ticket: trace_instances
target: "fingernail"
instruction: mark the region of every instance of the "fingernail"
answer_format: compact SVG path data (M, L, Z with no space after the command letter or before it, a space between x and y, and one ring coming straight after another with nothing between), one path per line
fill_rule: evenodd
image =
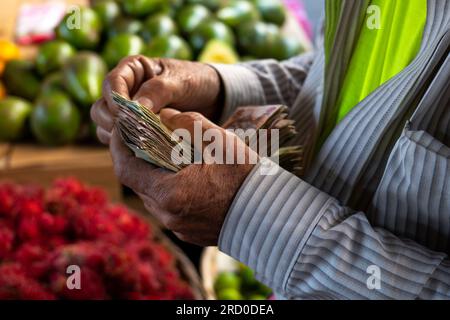
M167 116L171 117L173 116L181 113L180 111L175 109L169 108L165 108L161 110L161 113L165 113Z
M169 108L165 108L160 111L160 118L163 123L170 126L170 121L172 118L174 116L182 112L179 111L174 109Z
M155 68L154 71L155 75L161 75L162 71L162 67L158 64Z
M153 71L155 75L160 75L162 72L162 67L160 63L158 63L153 67Z
M139 104L140 104L146 107L153 112L154 106L151 100L145 97L141 97L136 100Z

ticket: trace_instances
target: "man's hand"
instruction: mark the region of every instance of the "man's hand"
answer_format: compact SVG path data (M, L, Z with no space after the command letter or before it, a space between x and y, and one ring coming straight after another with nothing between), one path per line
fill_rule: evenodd
M112 135L110 147L116 174L121 182L135 191L143 201L148 211L159 219L167 228L171 230L182 240L202 246L217 245L219 235L227 212L239 188L254 166L250 164L193 164L175 173L153 166L142 160L136 158L122 142L115 129ZM193 138L194 130L194 123L197 121L201 122L203 132L207 130L214 130L227 142L222 150L215 151L226 153L226 145L232 146L232 151L243 150L247 160L253 151L249 148L235 135L215 125L200 114L191 112L181 113L173 109L163 109L161 113L161 119L165 125L174 130L181 128L187 129ZM238 155L234 154L235 160Z
M118 106L112 100L111 92L115 91L127 98L139 101L140 103L149 107L156 113L165 107L171 107L183 111L194 111L200 113L209 118L216 118L221 109L217 106L220 102L221 84L220 77L212 67L201 63L168 59L151 59L144 56L130 56L122 60L115 69L110 72L104 82L103 89L103 97L94 104L91 110L91 117L97 125L97 134L100 141L105 144L109 144Z

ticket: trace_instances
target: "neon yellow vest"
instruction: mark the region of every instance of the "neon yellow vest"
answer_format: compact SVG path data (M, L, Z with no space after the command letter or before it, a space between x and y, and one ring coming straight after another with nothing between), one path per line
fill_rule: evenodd
M363 28L351 59L337 104L339 110L337 122L343 119L348 112L378 87L404 69L415 57L420 47L427 16L427 0L372 0L370 5L377 5L380 11L380 29L372 29L367 26ZM368 12L367 19L372 15Z

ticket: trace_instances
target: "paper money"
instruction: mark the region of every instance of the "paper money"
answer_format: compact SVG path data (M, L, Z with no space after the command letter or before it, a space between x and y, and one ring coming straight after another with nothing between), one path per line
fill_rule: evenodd
M269 155L274 160L276 160L281 167L299 176L302 174L303 170L302 162L303 158L303 148L300 146L286 146L296 134L295 121L288 119L288 108L283 105L268 105L266 106L253 106L239 107L229 119L224 123L223 127L227 129L255 129L257 134L259 129L268 129L268 134L267 138L270 142L270 131L274 129L279 129L279 150L270 150ZM256 138L254 137L246 137L245 141L249 146L249 142Z
M118 118L117 127L121 137L125 144L135 153L136 157L140 158L157 166L176 172L180 170L188 164L192 162L191 158L193 154L191 144L185 141L177 141L173 136L171 131L162 123L157 115L144 106L134 101L130 101L114 91L112 94L114 102L118 104L120 108ZM181 152L172 152L177 145Z
M137 157L155 165L176 172L191 163L193 159L194 149L190 142L178 139L160 120L158 115L154 113L144 106L134 101L129 100L117 93L112 92L113 100L120 106L117 125L118 130L123 141L134 153ZM270 150L268 155L279 161L280 166L289 171L299 175L302 170L302 148L298 146L285 146L296 134L293 120L288 119L287 107L279 105L263 106L240 107L236 111L224 125L224 129L255 129L255 134L258 135L258 129L267 129L269 140L271 130L279 129L279 150ZM174 148L182 152L173 152ZM259 135L252 138L259 139ZM250 141L245 141L248 145Z
M266 106L255 106L239 107L231 117L224 123L223 127L227 129L255 129L257 134L259 129L267 129L269 140L271 130L275 129L279 129L279 146L284 146L295 136L296 132L293 120L288 119L288 108L283 105L268 105ZM247 143L252 140L252 137L249 137L246 142Z

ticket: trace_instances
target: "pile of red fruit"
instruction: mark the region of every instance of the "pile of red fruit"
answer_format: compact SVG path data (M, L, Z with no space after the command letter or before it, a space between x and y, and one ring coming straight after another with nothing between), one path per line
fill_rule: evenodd
M186 283L181 279L176 267L174 257L153 237L147 223L123 206L110 204L102 190L85 186L75 179L57 180L47 191L42 188L9 184L0 184L0 299L193 299L192 292ZM67 268L74 265L79 267L81 289L71 288L67 284L69 275Z

